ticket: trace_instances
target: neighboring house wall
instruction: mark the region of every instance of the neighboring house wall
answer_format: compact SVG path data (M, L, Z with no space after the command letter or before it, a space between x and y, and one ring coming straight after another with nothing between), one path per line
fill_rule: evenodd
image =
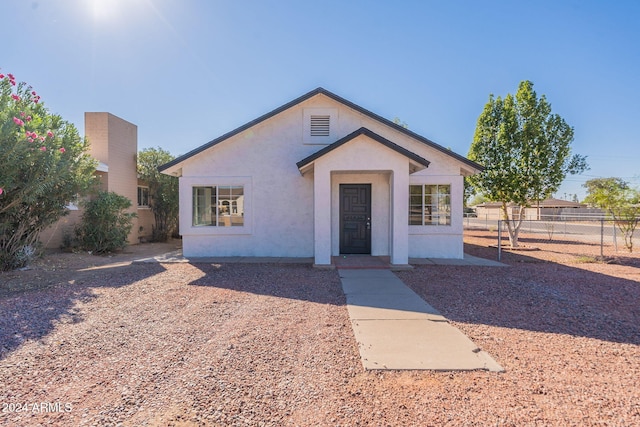
M72 210L69 210L67 215L64 216L53 225L45 230L40 235L39 240L45 248L59 248L65 246L65 239L73 239L75 227L80 221L82 213L75 205Z
M603 210L598 208L576 208L574 209L566 209L562 210L559 214L559 218L562 220L574 220L595 219L602 218L606 217L607 213Z
M316 264L330 264L330 256L339 255L339 184L371 183L372 199L371 232L371 255L389 255L393 264L406 263L408 257L463 258L463 165L468 175L481 167L467 164L450 155L413 137L408 132L394 128L390 122L370 115L322 93L286 107L276 114L231 134L211 147L184 156L162 171L180 177L180 228L185 256L262 256L315 257ZM193 186L244 186L244 227L193 226ZM437 226L408 226L409 204L409 185L440 184L450 189L450 224ZM315 159L300 169L295 164L360 128L365 128L407 151L431 162L427 168L417 166L402 152L362 134ZM309 137L309 118L313 113L331 116L330 134L320 142Z
M90 144L89 153L94 159L98 160L106 171L95 171L100 183L98 188L103 191L111 191L127 197L133 203L128 212L135 213L139 216L133 220L133 226L128 238L129 244L135 244L150 238L154 219L148 207L138 207L137 140L137 126L109 113L103 112L85 112L85 135ZM40 240L46 248L59 248L63 243L65 233L72 236L75 226L81 221L82 207L78 210L74 210L40 235Z
M90 143L90 155L108 166L109 170L103 177L103 186L106 177L106 190L114 192L126 197L133 202L129 212L137 214L137 185L138 181L137 172L137 126L109 113L103 112L86 112L85 117L85 133ZM137 217L133 222L133 226L128 238L130 244L139 243L138 234L139 225Z
M550 198L540 202L539 206L534 202L531 207L526 207L524 211L524 219L529 220L582 220L601 216L605 213L599 209L587 208L585 204ZM502 219L501 203L490 202L475 206L476 213L478 218L488 220L495 220ZM509 214L512 217L518 214L519 209L512 204L508 205Z
M497 203L496 205L484 204L475 206L477 217L482 219L489 220L497 220L502 219L501 207Z

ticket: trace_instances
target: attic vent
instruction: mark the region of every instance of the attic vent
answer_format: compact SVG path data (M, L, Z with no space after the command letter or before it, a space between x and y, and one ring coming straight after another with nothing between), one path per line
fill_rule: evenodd
M310 115L310 134L312 137L321 136L330 136L330 115Z

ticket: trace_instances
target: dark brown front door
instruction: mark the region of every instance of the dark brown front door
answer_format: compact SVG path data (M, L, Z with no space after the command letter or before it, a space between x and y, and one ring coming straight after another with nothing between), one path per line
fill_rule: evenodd
M371 254L371 184L340 184L340 254Z

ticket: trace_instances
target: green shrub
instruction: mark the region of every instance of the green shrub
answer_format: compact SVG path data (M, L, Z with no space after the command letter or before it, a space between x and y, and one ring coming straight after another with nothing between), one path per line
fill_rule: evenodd
M131 207L131 201L127 198L116 193L100 191L96 197L85 203L85 210L83 214L81 223L76 229L76 234L79 244L83 249L94 253L101 254L123 249L128 243L127 238L132 228L132 219L137 215L126 211Z

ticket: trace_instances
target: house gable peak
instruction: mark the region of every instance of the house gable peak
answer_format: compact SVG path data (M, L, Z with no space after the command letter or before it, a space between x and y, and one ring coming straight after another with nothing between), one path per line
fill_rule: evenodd
M406 157L415 164L414 171L428 167L430 163L428 160L398 145L376 133L364 127L362 127L351 133L300 161L296 165L303 175L307 169L317 160L330 152L362 135L363 135L397 152Z
M472 171L480 171L484 169L482 166L406 128L364 108L346 99L341 97L322 87L318 87L303 95L253 120L194 149L183 155L178 157L172 161L158 167L159 172L170 173L169 169L210 148L252 127L257 125L274 116L318 95L324 95L331 99L379 122L385 125L449 156L463 163Z

